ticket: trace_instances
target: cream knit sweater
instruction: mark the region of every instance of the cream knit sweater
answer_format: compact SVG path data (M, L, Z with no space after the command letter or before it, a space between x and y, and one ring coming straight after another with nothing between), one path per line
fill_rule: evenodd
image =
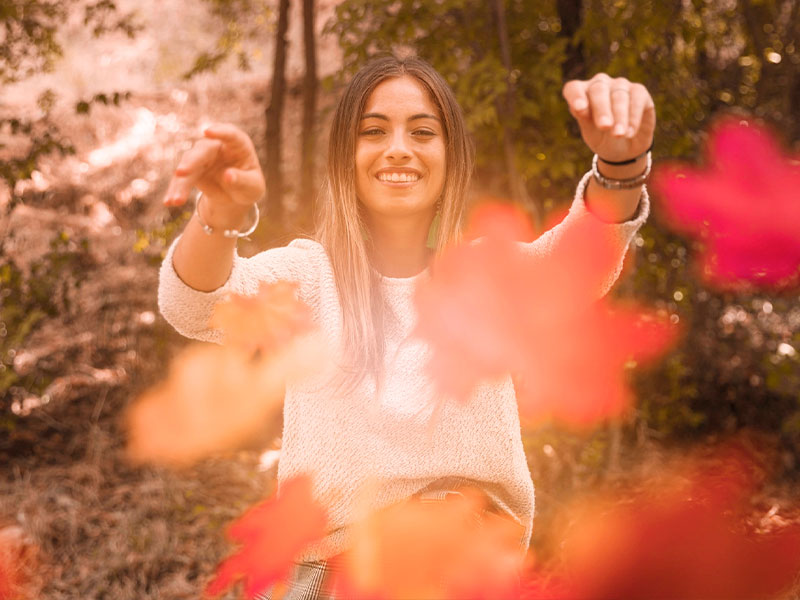
M314 495L329 511L331 534L306 552L301 560L322 560L343 551L348 546L348 527L365 510L374 510L409 497L442 477L452 476L475 480L497 504L523 527L525 548L530 538L534 509L534 489L523 448L515 393L510 376L478 386L468 403L446 402L432 423L431 381L424 374L427 352L425 344L409 335L416 321L412 299L415 283L428 272L409 278L382 278L382 287L386 304L385 335L385 383L378 397L373 382L366 380L348 397L338 397L325 388L326 375L286 386L282 451L278 472L278 484L303 473L312 475ZM299 297L311 307L315 320L334 349L340 343L342 318L332 267L320 243L298 238L285 247L267 250L247 259L235 255L231 276L221 288L209 293L194 290L181 281L172 266L173 242L161 267L158 299L161 313L176 330L187 337L213 342L220 342L222 333L207 326L215 304L230 293L255 294L261 281L289 280L299 285ZM523 248L534 258L544 258L556 247L563 232L580 219L596 219L586 208L582 197L590 173L581 180L568 216L563 222ZM619 263L602 290L604 294L617 279L628 244L649 214L649 199L644 191L636 217L624 223L607 225L609 234L619 249ZM368 505L357 494L367 483Z

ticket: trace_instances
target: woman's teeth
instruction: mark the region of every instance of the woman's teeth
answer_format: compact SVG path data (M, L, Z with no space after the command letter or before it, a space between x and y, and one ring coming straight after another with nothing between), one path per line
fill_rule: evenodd
M378 176L378 180L386 182L414 182L419 179L419 175L414 173L380 173Z

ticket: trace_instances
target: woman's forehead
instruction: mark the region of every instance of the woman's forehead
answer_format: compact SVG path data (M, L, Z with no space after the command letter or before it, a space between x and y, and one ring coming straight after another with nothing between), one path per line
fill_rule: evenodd
M376 116L395 117L405 115L406 117L426 115L438 119L440 118L440 112L427 90L420 81L413 77L406 75L385 80L378 84L368 97L361 117Z

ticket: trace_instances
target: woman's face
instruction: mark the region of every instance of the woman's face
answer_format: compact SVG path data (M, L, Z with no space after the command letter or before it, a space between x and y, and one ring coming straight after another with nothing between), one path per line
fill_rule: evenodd
M436 209L436 203L442 193L445 177L445 137L439 113L426 91L415 78L404 76L383 81L373 90L366 103L359 126L356 147L356 187L358 198L366 208L369 220L414 216L432 219Z

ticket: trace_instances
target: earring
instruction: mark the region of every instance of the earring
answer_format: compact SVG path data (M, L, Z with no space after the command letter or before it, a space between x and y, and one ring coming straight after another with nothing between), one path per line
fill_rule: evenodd
M431 250L435 250L439 232L441 218L441 206L442 202L440 198L436 204L436 212L429 229L428 235L426 243L426 247Z

